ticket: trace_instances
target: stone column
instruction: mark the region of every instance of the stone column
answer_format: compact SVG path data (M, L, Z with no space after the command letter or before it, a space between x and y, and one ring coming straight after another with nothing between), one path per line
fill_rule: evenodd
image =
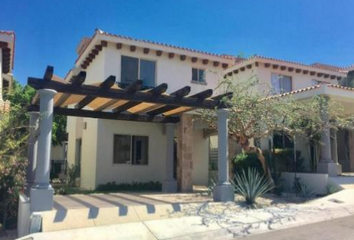
M42 89L38 91L40 98L40 113L39 130L38 147L36 168L35 185L31 189L31 211L44 211L51 210L53 206L53 197L54 191L50 184L50 157L51 143L52 131L53 109L53 99L56 92L55 90L47 89Z
M228 109L220 109L217 111L218 123L218 182L214 189L213 195L214 197L214 201L221 202L234 201L234 190L232 185L230 184L229 179L228 153Z
M172 193L177 192L177 182L174 178L173 174L174 166L174 130L175 124L173 123L166 123L165 125L166 129L165 134L166 132L166 161L165 178L162 187L162 191L165 192Z
M337 131L336 129L332 129L330 130L331 138L331 148L332 158L335 164L336 162L337 166L337 173L338 175L342 174L342 167L339 163L338 156L337 136Z
M28 163L27 172L27 190L29 194L29 190L32 186L34 184L36 171L37 152L38 142L38 136L39 116L40 116L39 112L30 112L29 115L30 115L29 124L29 136L28 143L27 156L29 164Z
M322 104L321 109L321 116L323 123L325 126L321 134L321 146L320 155L321 153L320 159L317 165L317 172L322 173L328 173L329 176L337 176L337 164L335 163L334 162L332 158L330 132L330 128L328 112L328 102L326 101Z
M193 167L193 116L189 114L182 114L178 126L178 152L177 150L178 158L178 165L177 178L179 187L182 192L189 192L193 191L193 181L192 177Z

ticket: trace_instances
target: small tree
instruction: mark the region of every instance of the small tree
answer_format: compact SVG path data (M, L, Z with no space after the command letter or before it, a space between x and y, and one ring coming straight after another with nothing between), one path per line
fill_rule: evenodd
M306 101L299 101L286 94L282 95L274 95L274 91L268 86L264 84L260 84L256 76L252 76L248 81L236 81L235 79L229 78L222 80L217 89L220 92L233 92L233 96L231 99L225 98L223 100L229 111L229 133L230 137L240 144L244 152L249 153L256 153L263 167L266 176L270 178L270 172L266 165L266 162L261 149L251 146L251 139L260 139L269 137L276 131L283 131L292 137L299 135L310 138L318 135L326 127L338 128L340 126L350 126L353 118L344 116L342 112L336 111L333 103L329 100L319 96ZM202 110L202 118L209 123L210 126L217 129L216 119L214 110ZM329 118L335 120L330 122L331 126L327 126L321 117L321 108L325 103L328 104L328 112Z

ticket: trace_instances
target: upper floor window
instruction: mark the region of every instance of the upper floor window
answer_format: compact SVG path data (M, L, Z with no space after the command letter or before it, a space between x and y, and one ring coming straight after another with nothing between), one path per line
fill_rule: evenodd
M205 70L203 69L192 68L192 81L197 82L205 83L206 82L205 79Z
M143 81L143 85L149 87L154 87L155 85L156 71L156 63L157 62L148 60L131 57L126 56L122 56L121 61L121 82L124 83L130 83L134 81L139 79Z
M280 94L292 91L292 78L289 76L282 75L273 73L271 76L271 82L273 90L275 94Z
M121 164L144 165L148 165L148 146L149 138L146 136L142 136L120 135L114 135L114 141L113 164Z

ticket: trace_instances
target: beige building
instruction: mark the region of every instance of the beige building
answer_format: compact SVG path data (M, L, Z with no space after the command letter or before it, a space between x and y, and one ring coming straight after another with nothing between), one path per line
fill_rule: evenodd
M244 59L239 61L233 66L225 70L227 76L231 77L236 81L245 81L253 77L258 78L261 88L266 87L278 94L285 96L293 95L297 99L308 99L314 96L319 95L326 96L340 104L343 108L346 114L354 114L354 89L338 85L345 82L348 72L352 71L353 67L342 68L325 64L317 63L309 65L277 59L260 56L255 56L248 59ZM327 137L322 136L321 140L322 142L320 151L315 157L314 152L317 148L311 145L307 139L299 139L297 146L297 150L301 151L301 156L304 160L303 167L303 171L310 172L315 170L311 159L316 158L318 172L329 173L330 176L335 176L344 172L352 172L354 169L354 144L353 140L354 134L353 130L341 129L337 132L331 129L331 134L327 134ZM321 159L335 163L334 167L335 171L330 171L327 167L321 168ZM264 139L260 141L260 147L264 149L268 149L268 139ZM325 142L330 142L329 146ZM273 142L273 138L269 139Z
M234 58L158 43L133 39L107 33L97 30L92 38L82 40L77 49L78 57L74 67L65 78L67 82L82 69L87 73L85 84L97 83L111 75L116 76L117 84L126 85L137 79L143 80L143 87L154 87L162 83L168 83L168 93L171 93L185 86L191 86L190 95L208 89L215 89L226 68L234 63ZM114 181L118 183L133 182L163 181L164 176L166 149L164 124L154 123L144 123L86 118L68 117L68 163L80 166L81 170L81 188L94 189L97 185ZM184 121L192 133L187 155L191 160L190 164L178 164L175 159L175 174L185 177L179 177L181 189L191 189L192 185L208 185L209 138L204 136L203 125L192 122L192 118L187 115ZM113 106L107 102L106 109L110 111L120 107L119 103ZM139 113L139 108L129 108L130 113ZM92 52L100 50L93 60L90 56ZM181 136L176 128L175 134L176 140ZM99 110L94 105L89 105L88 108ZM180 123L178 128L183 128ZM175 156L177 151L175 146ZM176 164L179 172L177 173Z
M191 94L208 89L215 89L219 81L225 74L241 81L247 80L252 76L257 76L262 84L266 84L274 89L275 93L282 94L289 92L304 98L319 94L324 94L342 102L349 112L354 101L352 89L336 87L339 81L347 76L349 70L317 63L310 65L257 56L245 59L224 55L218 55L170 45L125 37L96 30L94 35L81 41L77 49L78 58L75 62L75 66L65 77L66 82L83 70L87 73L85 84L98 84L111 75L116 76L117 84L125 86L140 78L145 88L154 87L162 83L168 83L168 94L185 86L191 86ZM92 190L100 184L114 181L118 183L131 182L163 181L166 156L165 125L156 123L145 123L77 117L68 117L68 146L67 159L69 163L81 167L80 186ZM209 176L209 157L210 145L212 145L211 153L215 151L215 139L211 139L203 124L192 119L192 112L182 115L175 132L175 163L174 170L181 190L191 190L192 185L207 185ZM347 156L336 154L334 148L329 153L336 166L340 163L343 167L343 171L354 171L354 144L338 136L338 149L344 146L350 149ZM85 108L96 111L119 111L123 103L113 103L107 100L103 105L88 104ZM308 169L311 153L307 150L308 142L302 141L298 147L303 153ZM123 110L135 114L140 113L141 109L133 105ZM352 137L353 133L344 130L339 132L337 136L348 135ZM180 147L181 138L189 144ZM330 173L327 164L322 171ZM68 101L65 104L72 108L76 107ZM263 140L261 144L263 149L268 141ZM174 114L172 109L170 115Z
M14 65L14 55L15 37L15 33L11 31L0 31L0 113L4 111L8 111L10 104L8 101L3 101L3 96L6 92L10 90L13 81L13 77L12 72Z

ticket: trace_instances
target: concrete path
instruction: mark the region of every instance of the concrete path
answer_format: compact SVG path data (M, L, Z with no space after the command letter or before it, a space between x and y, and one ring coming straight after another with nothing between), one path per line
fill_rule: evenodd
M354 216L348 216L350 217L341 218L307 225L283 230L269 232L267 233L248 236L244 239L249 240L305 240L309 239L314 240L334 240L338 239L343 240L353 240L354 236Z
M350 216L354 213L354 190L345 190L318 200L305 204L298 205L272 206L265 208L252 210L248 209L240 209L239 205L232 203L223 204L219 203L203 203L185 204L177 211L172 211L168 214L178 214L178 216L162 219L151 219L147 216L136 222L116 224L107 226L97 225L93 222L93 226L84 228L49 232L33 234L21 239L27 239L31 236L34 240L47 239L55 240L58 239L89 239L106 240L112 239L119 240L128 239L140 240L151 239L155 240L170 239L176 240L209 239L230 239L236 237L242 237L253 234L293 227L338 218ZM140 216L137 209L135 209L136 213Z

